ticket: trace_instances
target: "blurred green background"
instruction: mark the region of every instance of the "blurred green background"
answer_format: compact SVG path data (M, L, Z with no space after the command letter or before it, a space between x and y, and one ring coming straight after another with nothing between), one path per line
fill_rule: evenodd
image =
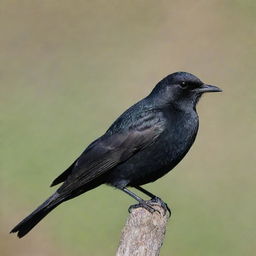
M252 0L185 1L181 0L165 1L146 0L134 1L98 1L2 0L0 8L0 108L0 144L0 193L0 250L2 256L23 255L64 255L83 256L114 255L119 239L121 229L126 219L128 206L136 202L126 195L107 186L103 186L58 207L27 236L20 240L8 234L9 230L53 192L48 186L55 177L68 167L86 146L93 140L104 133L111 123L129 106L148 94L156 83L166 75L179 70L191 72L200 77L205 82L218 85L225 91L221 94L206 95L199 103L200 129L196 142L187 156L175 170L155 183L145 187L162 198L171 206L173 215L168 226L166 239L160 255L208 255L254 255L256 248L255 218L256 214L255 193L256 91L255 87L256 27L256 2Z

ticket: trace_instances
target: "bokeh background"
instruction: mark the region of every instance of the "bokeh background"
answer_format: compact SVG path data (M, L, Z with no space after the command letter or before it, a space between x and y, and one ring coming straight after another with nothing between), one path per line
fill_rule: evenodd
M169 224L161 255L214 255L254 255L256 248L255 218L256 214L255 196L256 88L255 76L256 40L256 2L252 0L238 0L188 1L180 0L166 1L144 0L136 1L98 0L94 1L2 0L0 7L0 120L1 124L0 133L0 193L0 250L2 256L23 255L64 255L82 256L114 255L119 239L121 229L126 219L128 206L136 202L126 195L107 186L103 186L58 207L27 236L20 240L8 233L10 229L52 193L56 189L47 187L55 177L68 167L86 146L105 131L113 121L129 106L148 94L156 83L169 73L182 70L194 73L207 83L216 84L225 91L221 94L208 94L199 102L200 129L196 142L189 153L173 172L146 188L163 198L170 205L173 214Z

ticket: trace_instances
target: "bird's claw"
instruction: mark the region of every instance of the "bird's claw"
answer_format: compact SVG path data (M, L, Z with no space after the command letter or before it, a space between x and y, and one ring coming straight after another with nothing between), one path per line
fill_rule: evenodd
M150 212L152 215L155 212L159 212L157 213L161 214L159 210L156 209L150 205L151 200L147 201L141 201L140 203L133 205L130 206L128 210L129 213L131 213L131 210L134 209L139 208L143 208Z
M140 207L145 209L151 213L152 215L155 212L159 212L157 213L161 214L159 210L155 209L151 204L153 204L151 203L159 205L159 203L164 210L164 215L165 217L167 210L169 214L170 217L171 215L171 211L167 204L161 199L159 197L155 197L148 201L141 201L140 203L133 205L131 205L128 210L128 211L130 214L132 209L140 208Z
M159 197L155 197L150 200L150 201L154 203L160 204L161 206L164 210L164 216L168 210L168 212L171 217L171 210L167 204L160 198Z

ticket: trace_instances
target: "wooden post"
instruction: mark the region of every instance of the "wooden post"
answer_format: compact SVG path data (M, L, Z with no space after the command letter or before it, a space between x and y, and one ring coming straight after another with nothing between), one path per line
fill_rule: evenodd
M151 213L147 210L141 207L132 209L124 227L122 231L120 242L117 251L116 256L156 256L160 254L160 249L163 243L164 238L166 230L167 223L170 216L169 212L158 202L148 201L152 207L159 211Z

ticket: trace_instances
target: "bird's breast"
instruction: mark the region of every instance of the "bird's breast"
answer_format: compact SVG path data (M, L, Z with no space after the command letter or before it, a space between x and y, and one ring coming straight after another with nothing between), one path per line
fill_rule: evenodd
M180 156L182 159L192 145L194 141L197 134L199 124L198 119L196 112L191 113L187 114L186 113L178 115L171 120L168 125L166 131L166 136L163 136L162 141L164 145L166 143L165 147L167 148L168 153L168 158L169 158L171 162L179 160Z

